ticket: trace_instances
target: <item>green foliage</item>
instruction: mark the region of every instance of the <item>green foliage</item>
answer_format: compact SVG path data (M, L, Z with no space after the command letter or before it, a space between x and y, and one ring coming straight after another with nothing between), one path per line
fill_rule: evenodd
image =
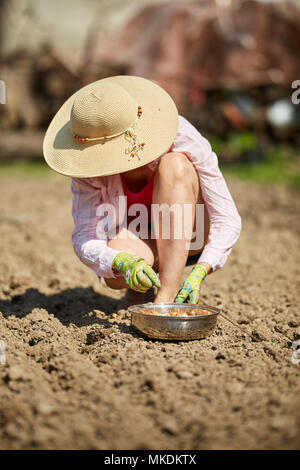
M241 179L266 183L283 183L300 188L300 148L281 144L275 145L264 152L264 161L250 164L242 163L222 163L223 157L226 161L226 155L229 154L238 158L242 153L257 147L258 140L255 134L248 132L230 134L226 142L217 137L208 137L213 149L219 157L221 170L226 175L232 175ZM0 177L25 178L65 178L52 170L42 161L30 162L18 162L11 164L0 164Z
M229 158L235 158L239 157L242 153L248 151L257 147L259 142L257 136L253 132L246 131L242 132L231 132L228 136L226 140L222 140L219 136L209 136L208 138L214 151L215 151L218 156L223 156L226 161L228 157Z
M61 177L48 167L46 163L42 161L19 161L12 163L6 163L0 164L0 178L2 177L39 178L45 178Z
M226 141L217 136L211 136L208 138L214 151L215 151L217 155L229 155L232 157L239 157L242 153L255 148L258 146L258 139L256 135L252 132L233 132L228 135Z
M222 172L226 175L233 175L242 179L247 180L255 181L263 183L283 183L300 188L300 149L279 145L272 148L267 152L263 161L258 163L248 164L240 163L226 164L220 165Z

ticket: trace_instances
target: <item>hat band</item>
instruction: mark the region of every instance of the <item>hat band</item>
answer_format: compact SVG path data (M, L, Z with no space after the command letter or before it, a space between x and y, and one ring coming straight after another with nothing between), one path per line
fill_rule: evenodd
M137 117L133 124L126 129L118 133L111 135L107 135L99 137L92 138L86 137L82 137L78 135L73 135L73 138L77 141L81 143L87 143L87 142L103 140L105 141L121 135L124 134L134 127L140 117L142 113L142 107L138 105L138 110Z
M125 149L125 154L130 154L130 157L135 157L136 155L140 161L139 151L144 150L145 142L141 142L141 132L140 128L137 124L140 117L142 113L142 109L140 105L138 108L138 115L136 119L132 125L128 128L118 133L112 135L93 138L81 137L77 135L73 135L74 139L81 143L84 143L92 141L98 141L102 140L106 141L115 137L122 135L124 135L125 139L129 143ZM127 160L130 161L130 158Z

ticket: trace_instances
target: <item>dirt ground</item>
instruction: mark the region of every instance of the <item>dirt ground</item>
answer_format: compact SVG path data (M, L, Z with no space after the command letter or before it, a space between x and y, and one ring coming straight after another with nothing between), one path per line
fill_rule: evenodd
M73 224L70 212L71 201L68 178L55 177L37 180L1 179L0 220L1 256L0 261L0 337L6 344L6 364L0 365L0 449L285 449L300 448L300 366L293 365L291 343L300 337L299 299L300 253L299 195L281 186L263 187L259 185L229 180L229 185L243 219L243 232L225 267L207 279L202 287L202 297L205 302L222 308L229 317L262 342L256 342L220 317L215 333L205 340L186 342L164 342L145 339L131 329L128 313L120 308L119 298L122 294L100 285L93 273L79 262L72 250L70 239ZM271 354L264 345L277 349L280 357Z

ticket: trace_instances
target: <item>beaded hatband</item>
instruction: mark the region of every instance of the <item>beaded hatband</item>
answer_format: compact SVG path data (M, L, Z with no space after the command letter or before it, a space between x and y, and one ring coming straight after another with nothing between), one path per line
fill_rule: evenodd
M107 135L99 137L93 138L86 137L82 137L78 135L73 135L73 137L77 142L82 143L87 143L93 141L98 141L102 140L107 141L113 138L124 134L125 138L129 143L125 150L125 154L130 154L130 158L131 157L137 156L140 161L140 157L137 153L144 148L146 142L141 142L140 134L141 132L140 128L138 125L138 121L142 113L142 107L138 105L138 110L137 117L134 123L127 129L118 133L111 135Z

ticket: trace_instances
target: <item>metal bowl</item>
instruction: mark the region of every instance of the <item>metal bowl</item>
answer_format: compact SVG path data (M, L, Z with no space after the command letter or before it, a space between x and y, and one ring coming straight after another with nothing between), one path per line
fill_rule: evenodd
M207 305L195 304L159 303L146 303L148 304L137 305L129 307L128 310L131 314L131 324L141 333L151 338L169 340L187 340L202 339L210 335L214 331L217 321L217 317L220 312L218 309ZM188 316L189 309L207 311L207 314L203 314ZM180 316L170 316L169 313L174 310L179 313L182 310L187 311L186 315ZM146 313L150 311L156 313Z

